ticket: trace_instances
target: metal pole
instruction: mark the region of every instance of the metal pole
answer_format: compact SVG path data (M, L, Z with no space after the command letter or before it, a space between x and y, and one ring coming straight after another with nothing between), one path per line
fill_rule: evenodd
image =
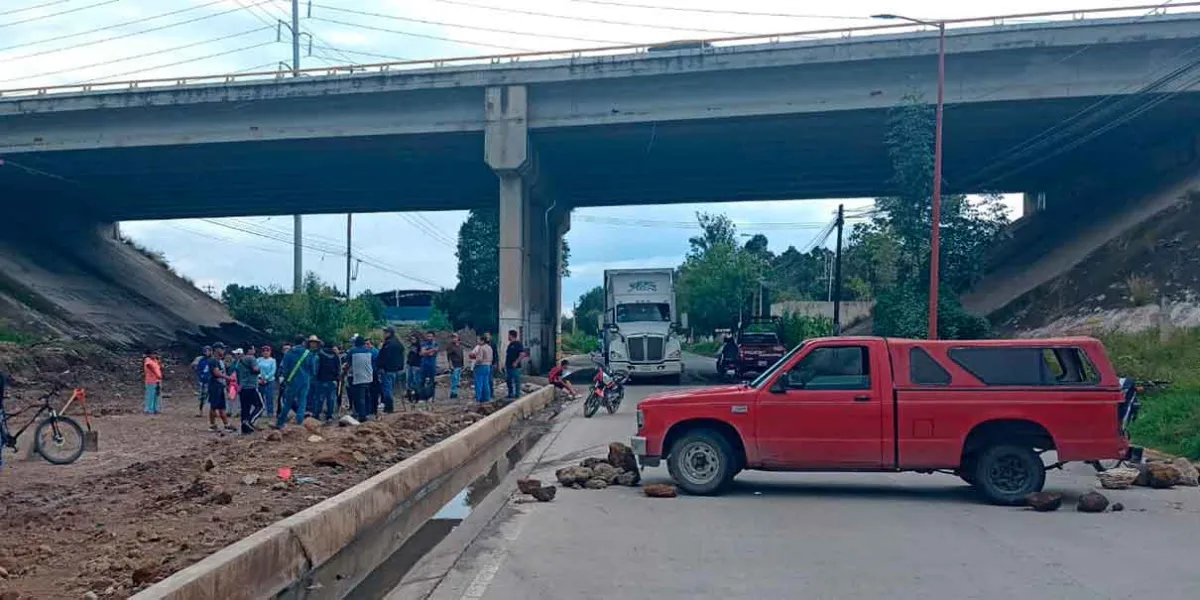
M300 293L303 282L302 229L302 215L296 214L294 218L294 293ZM299 77L300 61L299 0L292 0L292 17L291 21L292 45L292 71L293 77Z
M833 305L833 332L835 336L840 335L841 331L841 323L840 308L842 293L841 269L842 257L842 249L844 218L844 206L840 204L838 208L836 226L837 230L833 280L834 290L832 297Z
M347 213L346 238L346 298L348 301L351 297L351 275L352 253L352 213Z
M938 302L940 247L940 225L942 170L942 139L945 79L945 22L938 23L939 33L938 68L934 168L932 194L931 260L930 269L929 317L928 339L938 339Z

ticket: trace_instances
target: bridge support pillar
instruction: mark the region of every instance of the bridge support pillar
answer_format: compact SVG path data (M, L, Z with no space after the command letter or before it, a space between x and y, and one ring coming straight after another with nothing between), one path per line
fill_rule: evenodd
M522 86L488 87L485 94L485 160L499 179L499 266L498 347L502 357L508 345L507 331L517 330L530 353L530 367L535 373L547 370L556 353L556 327L559 310L554 302L558 297L560 256L555 248L562 243L552 202L546 202L544 182L540 181L535 153L531 149L528 136L526 89Z
M1030 217L1045 210L1047 203L1047 196L1046 192L1025 192L1023 195L1023 206L1022 217Z

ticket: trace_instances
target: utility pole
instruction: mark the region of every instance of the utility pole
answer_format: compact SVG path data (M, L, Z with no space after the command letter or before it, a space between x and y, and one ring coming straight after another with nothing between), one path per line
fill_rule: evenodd
M297 214L293 216L294 242L294 293L300 293L303 283L302 229L302 215ZM291 28L292 40L292 77L299 77L300 61L299 0L292 0Z
M841 335L841 321L840 308L842 293L841 264L842 262L842 248L844 221L844 206L839 203L836 225L837 230L836 241L836 248L834 260L834 290L832 298L833 305L834 336Z
M346 238L346 300L349 301L351 297L352 241L352 213L347 213Z

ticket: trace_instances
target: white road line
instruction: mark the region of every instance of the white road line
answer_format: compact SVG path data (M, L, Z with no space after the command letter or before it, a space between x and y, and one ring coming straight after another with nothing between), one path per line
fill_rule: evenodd
M510 545L518 539L530 514L521 509L518 514L507 523L502 537L503 541L497 549L489 555L473 580L461 596L461 600L479 600L483 598L497 573L499 572L508 553Z

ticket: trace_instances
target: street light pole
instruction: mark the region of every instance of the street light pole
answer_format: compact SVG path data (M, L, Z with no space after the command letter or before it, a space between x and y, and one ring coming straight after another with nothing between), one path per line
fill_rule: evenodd
M941 205L943 120L945 80L945 40L946 24L942 21L929 21L890 14L879 14L872 17L882 19L903 20L922 25L937 27L939 34L937 91L935 130L934 167L932 189L932 211L930 273L928 329L928 339L938 339L939 272L940 254L940 223Z

